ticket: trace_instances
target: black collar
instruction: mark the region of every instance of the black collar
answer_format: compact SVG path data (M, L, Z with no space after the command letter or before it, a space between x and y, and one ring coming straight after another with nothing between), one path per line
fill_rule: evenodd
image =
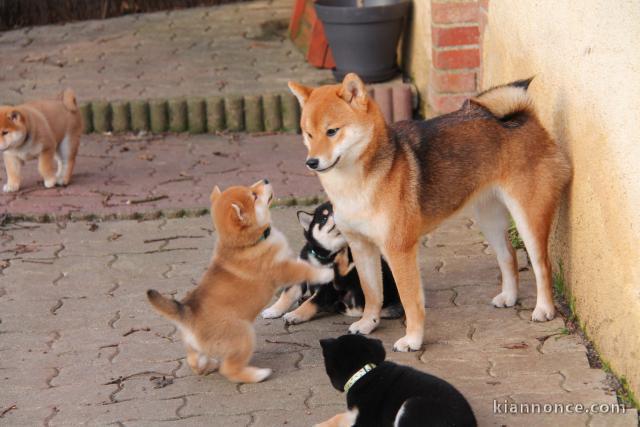
M264 231L263 233L256 243L257 244L265 240L270 236L271 230L271 226L269 225Z

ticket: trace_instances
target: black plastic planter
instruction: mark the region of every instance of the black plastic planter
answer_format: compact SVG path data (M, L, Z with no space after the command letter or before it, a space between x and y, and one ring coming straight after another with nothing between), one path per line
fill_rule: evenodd
M336 63L334 75L337 80L341 80L348 72L355 72L366 82L378 82L387 80L393 77L398 71L396 64L396 52L399 39L410 3L406 0L364 0L361 8L357 6L359 0L316 0L316 12L323 24L325 33Z

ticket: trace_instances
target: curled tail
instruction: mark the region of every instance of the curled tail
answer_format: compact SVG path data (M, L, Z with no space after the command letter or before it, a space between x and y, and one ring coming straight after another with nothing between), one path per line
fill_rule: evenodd
M68 111L73 112L77 111L78 109L77 101L75 93L71 88L68 88L63 91L62 96L62 100L63 104Z
M533 106L530 98L526 92L533 78L532 78L512 82L504 85L491 88L474 97L471 101L482 106L494 115L498 119L502 121L506 121L520 114L533 112Z
M163 296L155 290L151 289L147 291L147 296L151 304L160 314L173 321L182 321L185 315L187 309L186 306L176 300L167 298Z

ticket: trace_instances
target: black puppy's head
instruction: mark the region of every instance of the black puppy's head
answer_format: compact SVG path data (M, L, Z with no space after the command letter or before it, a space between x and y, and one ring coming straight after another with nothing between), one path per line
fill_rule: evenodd
M380 364L384 361L386 354L382 342L376 339L367 338L361 335L344 335L337 338L321 339L320 342L322 348L326 371L330 379L333 386L338 390L343 391L345 384L354 374L368 363Z
M304 234L306 239L312 246L321 248L332 254L337 252L344 248L347 244L345 239L337 228L333 218L333 206L329 201L318 206L312 214L301 210L297 212L298 219L304 230Z

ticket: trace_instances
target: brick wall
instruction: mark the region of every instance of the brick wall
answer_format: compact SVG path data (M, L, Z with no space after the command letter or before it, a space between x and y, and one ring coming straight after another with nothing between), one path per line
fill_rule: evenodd
M481 66L481 34L485 24L489 0L459 0L455 1L447 0L431 0L431 21L432 63L428 93L428 100L432 111L437 114L449 112L458 109L464 100L476 94L479 89Z

